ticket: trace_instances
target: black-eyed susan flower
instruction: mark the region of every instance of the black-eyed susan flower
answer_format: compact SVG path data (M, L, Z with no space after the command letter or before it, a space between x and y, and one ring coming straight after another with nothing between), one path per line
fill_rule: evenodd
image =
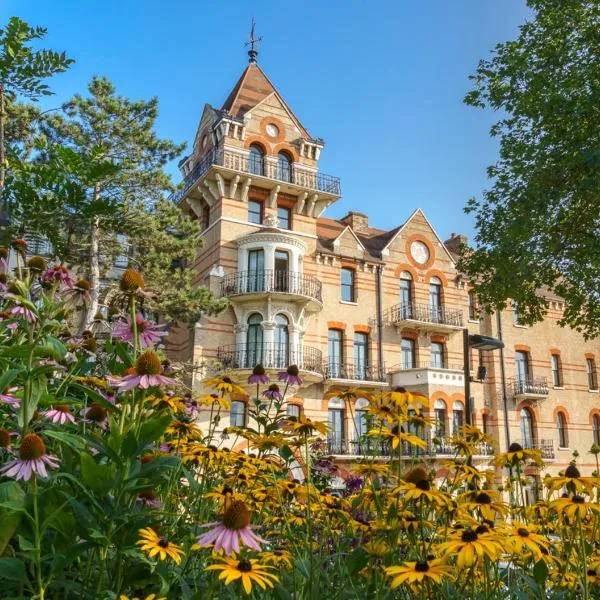
M566 497L560 498L551 502L550 507L553 510L572 519L578 518L583 519L589 514L595 513L600 515L600 505L598 504L586 501L585 497L581 495L574 495L571 497Z
M373 437L379 437L388 438L391 442L392 449L396 449L401 443L410 445L418 448L425 449L426 447L426 441L414 434L404 432L398 425L396 425L390 429L384 426L370 429L367 433L368 436Z
M459 506L459 510L473 511L479 512L482 518L489 520L494 520L497 514L504 516L508 513L508 506L500 500L500 494L495 490L474 490L462 494L458 500Z
M274 565L274 567L291 569L293 565L293 560L292 555L289 551L282 549L274 549L276 550L262 552L260 555L260 560L265 563Z
M158 556L160 560L166 560L168 556L178 565L181 561L181 557L185 554L179 545L169 541L164 537L159 536L151 527L139 529L140 540L135 543L140 546L140 549L151 557Z
M245 394L244 389L240 386L233 382L231 378L227 376L222 376L224 377L210 379L204 382L204 386L210 387L216 390L216 391L228 394Z
M538 527L517 521L513 521L510 528L503 532L502 539L507 542L507 548L511 553L521 555L529 552L534 555L535 560L539 560L543 554L547 554L549 545L549 540L545 536L538 533Z
M279 583L278 577L269 572L270 566L260 564L257 559L246 559L240 560L234 557L229 558L225 557L220 559L220 563L208 565L205 570L221 571L219 575L219 580L224 580L226 585L238 580L240 580L242 587L247 595L251 594L252 590L252 584L255 583L264 590L274 587L274 583Z
M548 477L544 479L544 485L552 492L560 489L564 487L569 493L576 494L584 491L591 495L595 487L600 487L600 479L595 477L582 477L578 468L572 464L567 467L563 475L553 477Z
M208 394L202 396L198 398L197 403L201 406L214 407L212 406L217 405L221 408L225 410L230 410L231 402L229 398L222 395L212 394Z
M304 435L311 435L316 431L324 435L327 433L328 427L324 422L314 421L307 417L302 413L296 420L286 420L282 428L287 431Z
M486 556L492 561L496 560L502 550L499 543L487 533L478 533L472 529L461 530L449 537L448 541L442 543L437 547L439 552L447 556L456 556L457 566L461 569L470 567Z
M444 579L452 579L452 568L439 559L435 559L429 561L425 560L409 562L396 566L391 566L384 569L387 576L393 578L390 585L392 589L399 587L400 585L407 584L412 587L419 587L426 582L437 584L441 584Z
M418 501L422 500L428 503L441 507L448 505L451 499L449 495L436 489L431 484L427 479L422 479L415 483L408 482L398 485L393 491L394 494L402 494L406 501Z
M515 442L510 445L507 452L497 454L493 462L498 466L501 467L507 464L514 466L520 463L527 462L532 462L541 467L543 463L540 449L524 449L520 444Z
M167 600L167 598L163 596L159 596L153 593L148 595L143 598L139 597L141 596L130 597L123 594L119 595L119 600Z

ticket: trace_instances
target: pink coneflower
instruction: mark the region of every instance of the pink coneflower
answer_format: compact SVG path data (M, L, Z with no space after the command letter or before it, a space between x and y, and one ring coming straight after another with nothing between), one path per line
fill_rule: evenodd
M96 403L92 403L91 405L81 411L81 413L84 422L96 425L104 430L108 425L108 412L106 408L100 404Z
M62 265L58 265L48 269L41 275L41 283L51 285L57 283L66 287L71 288L74 282L67 268Z
M148 348L161 341L161 338L169 334L165 329L167 324L159 325L155 324L148 320L144 319L142 314L138 312L136 316L136 324L139 338L142 348ZM121 321L116 324L113 329L112 336L127 342L133 342L133 329L130 316L126 321Z
M37 317L33 311L25 307L19 305L14 307L10 309L10 313L18 317L24 318L27 322L32 323L36 323Z
M151 508L160 508L162 503L161 503L160 499L156 498L155 493L151 490L139 491L135 501L138 502L144 506Z
M73 306L85 306L91 301L91 285L86 279L80 278L64 293L64 295Z
M263 365L259 363L255 366L251 375L249 376L248 381L249 384L269 384L269 378L265 371Z
M55 404L54 407L41 413L45 418L57 424L63 425L68 422L75 423L75 418L70 412L68 404Z
M276 384L271 384L267 390L263 391L262 395L270 400L281 400L283 396L282 395L279 386Z
M48 476L46 466L50 468L58 468L59 464L58 458L47 454L45 445L41 437L34 433L29 433L22 439L19 450L19 458L10 462L0 469L0 473L8 477L13 477L17 480L28 481L34 473L43 478Z
M19 399L15 397L12 393L18 389L16 387L4 390L4 393L0 394L0 400L7 404L14 410L19 410L21 403Z
M204 527L214 527L196 539L199 546L208 546L214 543L214 551L219 552L222 548L227 556L233 552L239 553L240 549L240 541L245 545L256 551L261 551L260 543L269 543L255 534L254 535L250 526L250 514L245 504L239 500L233 500L225 511L222 518L221 522L215 522L202 525Z
M299 375L299 368L295 365L290 365L286 370L278 373L278 379L288 385L302 385L302 381Z
M140 356L131 372L120 378L114 377L108 377L107 380L111 386L125 391L136 388L147 389L152 386L173 385L176 381L161 374L162 370L162 365L159 357L154 351L148 350Z

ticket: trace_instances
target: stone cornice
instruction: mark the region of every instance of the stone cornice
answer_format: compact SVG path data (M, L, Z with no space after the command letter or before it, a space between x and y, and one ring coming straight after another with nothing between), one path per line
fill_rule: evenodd
M256 232L245 236L235 241L240 247L254 242L271 243L281 243L295 246L303 252L307 252L307 247L306 243L298 239L292 235L288 235L282 232L276 232L265 231L261 232Z

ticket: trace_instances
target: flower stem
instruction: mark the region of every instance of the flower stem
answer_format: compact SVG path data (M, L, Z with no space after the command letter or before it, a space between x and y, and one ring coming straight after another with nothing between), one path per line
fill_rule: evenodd
M39 526L38 496L37 479L37 475L34 474L32 483L33 493L34 528L35 560L35 566L37 582L38 594L40 600L44 600L45 594L42 578L41 555L41 540Z

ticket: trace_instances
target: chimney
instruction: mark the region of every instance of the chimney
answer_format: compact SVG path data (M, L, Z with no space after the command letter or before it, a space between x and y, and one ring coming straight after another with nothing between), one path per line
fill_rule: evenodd
M368 216L359 212L351 211L340 220L350 226L353 230L358 231L368 228L369 224Z
M451 233L450 238L444 242L444 245L452 252L456 254L460 253L460 247L468 245L468 237L462 234Z

